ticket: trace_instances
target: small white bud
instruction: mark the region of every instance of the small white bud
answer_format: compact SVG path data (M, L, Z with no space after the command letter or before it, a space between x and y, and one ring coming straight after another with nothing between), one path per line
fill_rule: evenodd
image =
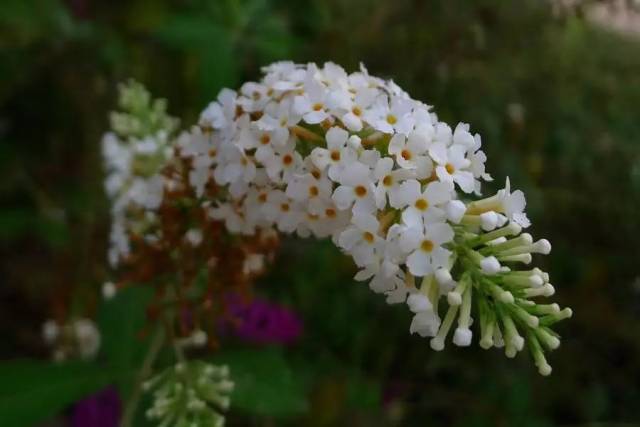
M503 236L498 238L487 242L486 244L490 246L491 246L506 242L507 241L506 237Z
M497 274L500 270L501 265L497 259L493 256L489 256L480 261L480 265L483 272L488 275L493 275Z
M439 337L435 337L431 339L430 344L431 348L436 351L442 351L444 348L444 339Z
M468 328L458 327L455 331L453 339L453 343L458 346L462 347L469 346L472 340L472 331Z
M511 343L516 350L518 351L522 351L524 347L524 338L521 336L517 335L512 338Z
M103 297L105 300L109 300L113 298L115 296L116 292L116 288L115 284L109 281L103 284L102 289L102 293Z
M493 345L493 340L492 336L487 336L483 338L482 338L479 343L480 347L486 350L492 347Z
M490 231L495 229L497 225L498 219L497 215L494 211L490 211L481 214L480 216L481 224L481 228L486 231Z
M540 364L538 367L539 373L544 376L548 376L550 375L552 371L552 367L547 363L543 363L545 364Z
M453 306L457 306L462 304L462 297L460 293L455 291L452 291L447 294L447 300L449 304Z
M509 231L511 235L517 235L522 231L522 227L518 224L514 222L510 222L508 226L508 231Z
M546 255L550 253L551 249L551 245L549 241L546 239L541 239L534 243L532 248L532 252L534 252Z
M347 143L348 141L349 146L357 150L361 148L362 148L361 142L361 138L359 136L355 135L351 135L348 140Z
M529 280L530 284L531 287L536 288L542 286L544 283L543 279L538 275L531 275L533 276L529 276Z
M548 297L549 297L555 294L555 288L549 283L548 283L543 286L544 291L543 296Z
M497 214L497 227L502 227L505 225L508 220L508 219L505 215L499 214Z
M514 299L513 295L509 291L505 291L501 293L499 297L501 302L502 302L506 304L513 304L515 300Z

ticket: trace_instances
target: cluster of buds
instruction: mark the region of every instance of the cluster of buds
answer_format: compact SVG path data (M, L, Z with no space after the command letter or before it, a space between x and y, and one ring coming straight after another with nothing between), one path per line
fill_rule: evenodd
M101 337L100 333L96 326L91 320L84 318L78 318L70 321L64 324L60 324L54 320L48 320L43 324L42 331L44 341L51 349L53 358L56 362L60 362L71 359L78 358L86 360L93 358L97 353L100 347Z
M147 391L154 390L152 407L147 410L146 414L149 419L158 421L160 426L172 426L181 427L202 426L223 427L225 420L224 416L219 411L228 409L230 402L229 394L234 390L234 383L229 380L229 370L227 366L216 366L200 361L181 362L154 377L143 384L143 388Z
M409 330L432 338L432 348L440 350L456 317L459 323L453 340L458 346L471 343L472 292L476 297L483 347L505 345L507 355L512 356L528 342L541 374L551 372L542 351L558 347L559 340L548 326L572 313L567 309L534 303L531 298L553 294L547 275L539 270L517 270L531 261L531 253L548 253L551 247L545 239L534 243L529 234L518 235L530 223L524 212L525 200L522 191L511 191L509 183L493 197L472 201L481 195L481 181L493 180L485 171L480 135L470 133L468 124L460 123L453 128L438 119L429 106L412 98L394 83L369 75L364 67L351 75L333 63L300 65L282 61L266 67L261 81L245 83L238 92L226 89L203 112L198 126L178 138L182 156L190 159L189 182L200 205L207 209L210 217L224 222L229 232L249 236L275 230L302 236L329 237L360 267L355 279L368 281L372 291L385 294L389 303L406 303L415 315ZM446 311L439 308L442 299L450 306ZM224 188L212 197L209 188Z

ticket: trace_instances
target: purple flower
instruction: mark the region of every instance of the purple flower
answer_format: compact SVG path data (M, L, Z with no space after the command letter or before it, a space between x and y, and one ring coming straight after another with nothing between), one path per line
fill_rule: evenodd
M226 328L242 340L259 344L290 344L296 341L302 333L303 326L300 318L292 311L285 307L259 299L254 299L248 302L242 300L239 296L232 294L227 296L227 306L234 321L225 324Z
M72 412L72 421L71 425L74 427L117 427L118 425L121 413L121 402L115 387L111 386L76 403Z

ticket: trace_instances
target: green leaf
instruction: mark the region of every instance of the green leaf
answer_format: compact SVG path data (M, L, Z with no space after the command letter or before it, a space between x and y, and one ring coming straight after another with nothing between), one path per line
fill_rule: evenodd
M119 372L130 373L136 372L143 360L148 346L148 339L141 338L140 334L146 325L145 308L152 295L152 291L149 287L133 286L118 292L114 298L103 303L98 316L98 321L102 336L102 354L111 368ZM119 389L124 397L128 396L135 375L122 376L118 383Z
M280 350L273 348L254 350L247 349L228 351L221 354L213 360L217 363L227 364L230 369L231 377L236 386L231 397L232 407L250 413L265 416L282 417L291 416L305 412L309 406L306 397L306 390L303 379L293 371Z
M112 380L112 371L106 370L98 365L78 362L62 364L56 364L38 361L22 360L0 362L0 425L15 427L31 426L56 414L75 401L108 385Z

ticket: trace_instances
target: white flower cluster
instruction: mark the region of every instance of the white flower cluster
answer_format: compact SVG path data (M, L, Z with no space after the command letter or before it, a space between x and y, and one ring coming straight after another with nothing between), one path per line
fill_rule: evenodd
M202 426L223 427L226 419L219 411L228 409L230 402L229 396L234 388L234 384L229 378L229 370L227 366L217 366L198 361L180 363L166 370L143 384L145 390L154 389L152 407L145 412L149 419L161 421L159 425L181 427Z
M525 344L517 329L525 330L535 359L542 374L550 372L539 343L548 349L557 347L557 338L547 326L571 314L556 307L536 304L529 299L554 293L545 273L535 270L516 271L514 267L531 262L531 253L548 253L551 247L545 239L534 243L528 234L517 235L530 224L524 212L525 200L522 191L511 192L508 184L494 196L473 202L468 200L481 194L481 180L492 180L485 170L486 155L481 151L481 138L461 122L453 128L439 120L428 105L412 99L394 83L369 75L366 69L350 74L331 62L322 67L282 62L267 66L262 81L246 83L236 92L226 89L202 113L199 125L179 138L181 155L191 159L190 181L200 198L211 179L228 190L217 201L205 200L212 218L224 220L229 231L250 235L261 229L272 229L303 236L330 237L360 267L356 280L368 280L372 291L386 294L388 303L406 302L415 314L410 331L432 337L432 348L440 350L456 316L459 322L453 340L457 345L468 345L471 340L471 290L477 297L483 347L505 345L507 355L514 355ZM443 296L451 306L441 320L438 303Z
M161 168L167 164L173 153L170 136L177 126L177 121L166 114L166 106L163 100L152 101L150 94L139 83L131 82L120 90L120 106L124 113L113 113L111 119L113 131L105 134L102 141L102 152L107 171L105 186L106 193L111 200L111 209L112 223L110 237L109 261L112 266L116 266L120 260L128 256L131 250L129 239L129 233L144 234L155 221L155 211L162 203L165 180L161 173ZM152 234L147 232L145 238L153 238Z
M61 325L54 320L50 319L43 324L42 331L43 338L45 342L52 350L53 359L58 362L64 361L76 357L87 360L93 358L97 353L100 347L101 337L100 333L96 326L91 320L84 318L75 319L68 323Z

